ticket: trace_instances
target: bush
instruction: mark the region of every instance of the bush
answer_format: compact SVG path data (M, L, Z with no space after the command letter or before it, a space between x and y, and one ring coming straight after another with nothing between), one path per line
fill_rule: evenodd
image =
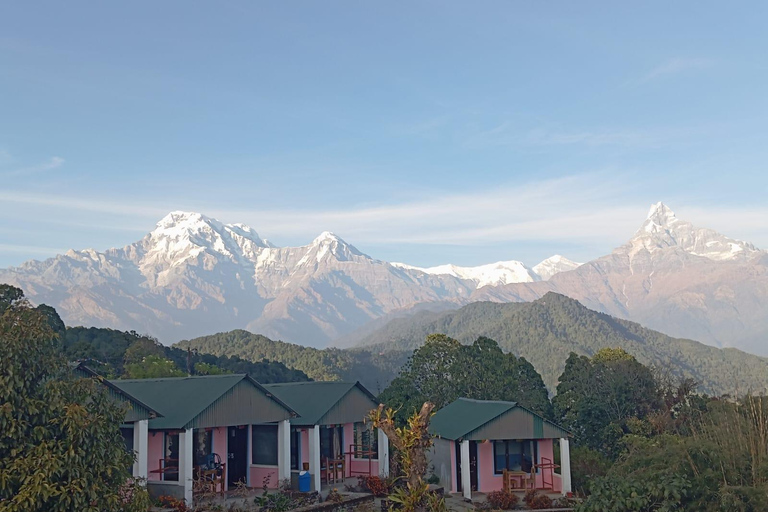
M547 509L552 507L552 500L547 496L539 493L535 490L532 489L527 491L524 497L524 502L532 509Z
M391 489L387 481L377 476L358 476L359 485L363 490L371 492L374 496L381 497L388 495Z
M488 493L487 497L487 501L491 506L494 509L508 510L513 508L518 503L519 499L511 490L500 490Z

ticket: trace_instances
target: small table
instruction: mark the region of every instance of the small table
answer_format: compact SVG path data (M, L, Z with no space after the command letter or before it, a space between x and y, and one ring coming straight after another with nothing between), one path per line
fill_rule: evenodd
M343 481L346 475L346 464L344 458L337 459L327 459L327 482L335 482L340 479L338 477L340 471L341 475L340 481Z

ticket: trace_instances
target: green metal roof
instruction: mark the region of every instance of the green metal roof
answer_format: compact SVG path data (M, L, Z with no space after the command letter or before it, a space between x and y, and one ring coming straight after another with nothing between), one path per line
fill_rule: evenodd
M140 420L156 418L163 415L140 400L116 386L109 381L81 362L71 362L69 365L76 375L85 378L93 378L106 387L110 396L119 401L128 403L129 408L124 419L124 423L132 423Z
M526 412L526 417L533 419L534 438L541 438L543 434L543 427L546 423L548 431L567 436L569 433L564 429L514 402L476 400L464 398L460 398L441 409L432 417L429 428L431 433L439 437L451 440L457 440L469 437L479 429L493 422L498 418L515 409ZM505 421L509 421L509 416L505 416ZM498 421L493 425L499 425Z
M517 406L516 402L496 401L486 401L460 398L439 410L431 419L429 428L431 433L446 439L456 440L462 437Z
M246 380L274 401L291 413L295 414L294 410L274 396L246 374L226 374L228 375L198 376L171 378L117 380L109 381L122 390L136 397L162 413L164 417L150 420L150 429L177 429L188 428L195 418L241 381Z
M353 388L357 387L377 405L377 398L358 382L299 382L295 383L266 384L264 387L286 403L298 413L300 417L290 420L292 424L303 426L318 425L325 415L349 393Z

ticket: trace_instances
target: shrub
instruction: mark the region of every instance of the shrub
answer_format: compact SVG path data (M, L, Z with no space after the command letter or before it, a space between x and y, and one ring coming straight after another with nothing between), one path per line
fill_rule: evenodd
M380 497L388 495L390 491L390 487L386 481L377 476L360 476L358 478L359 484L361 488L370 492L375 496Z
M487 497L487 501L493 509L497 509L508 510L513 508L518 503L519 499L511 490L500 490L488 493Z
M184 500L180 499L170 496L161 496L157 499L161 507L170 508L177 512L188 512L189 510Z
M532 489L527 491L524 497L524 502L532 509L547 509L552 507L552 500L547 496L539 493L535 490Z

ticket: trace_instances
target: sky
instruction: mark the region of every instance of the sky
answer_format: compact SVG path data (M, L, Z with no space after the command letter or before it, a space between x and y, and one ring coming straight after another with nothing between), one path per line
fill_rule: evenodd
M49 257L70 249L121 247L140 239L170 210L197 211L229 223L243 222L277 245L305 245L322 231L332 231L374 258L426 266L448 263L475 265L514 258L531 265L557 252L580 262L605 254L628 239L642 223L651 204L663 200L680 218L768 248L768 59L767 2L705 2L326 1L262 2L6 2L0 3L0 268Z

